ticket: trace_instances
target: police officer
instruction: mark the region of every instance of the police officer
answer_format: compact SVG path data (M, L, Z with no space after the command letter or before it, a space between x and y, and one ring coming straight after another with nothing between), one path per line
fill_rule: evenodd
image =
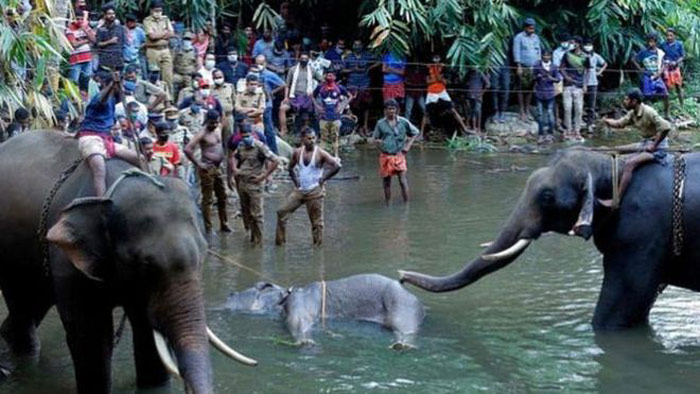
M201 99L192 102L190 106L184 109L180 110L179 124L188 128L192 135L196 135L198 133L202 130L204 126L205 115L206 110L203 108L203 104Z
M193 135L190 131L188 127L180 124L180 112L177 107L168 107L164 112L165 119L170 127L170 136L169 140L177 145L181 152L184 152L184 149L191 139ZM180 173L183 179L192 185L194 181L194 168L191 161L187 160L182 162L182 165Z
M173 77L173 97L178 97L177 93L183 88L191 86L192 76L197 71L197 55L192 43L193 34L189 31L186 31L183 35L182 49L176 53L174 59L174 69L175 73Z
M149 71L153 73L154 71L159 70L165 83L168 87L168 91L172 91L173 75L173 61L169 46L169 40L174 34L174 30L168 17L163 14L163 8L161 0L153 0L150 5L151 15L145 18L143 23L147 38L146 41L146 54Z
M212 74L214 83L211 93L221 104L223 109L222 126L222 139L225 144L233 133L234 122L233 119L233 114L235 99L235 89L233 85L225 82L225 78L223 73L220 69L215 69Z

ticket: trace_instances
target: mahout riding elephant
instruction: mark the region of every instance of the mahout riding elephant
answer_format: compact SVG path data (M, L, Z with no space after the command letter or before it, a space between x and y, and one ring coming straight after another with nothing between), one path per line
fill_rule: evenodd
M648 164L635 171L634 177L617 210L604 207L598 200L611 199L613 192L613 168L624 169L623 159L616 165L611 156L582 149L571 149L557 153L548 165L533 172L529 178L520 198L498 237L483 254L450 276L436 277L413 272L400 271L400 280L433 292L445 292L462 288L514 261L532 241L547 232L575 235L588 239L592 236L596 246L603 255L604 278L592 323L595 330L618 329L644 324L660 289L667 284L700 291L700 256L700 154L685 154L686 174L683 189L684 202L675 211L683 214L682 226L675 226L686 241L680 244L679 257L673 253L673 206L674 162Z
M0 189L3 193L0 209L0 287L9 312L0 329L0 333L14 356L37 358L40 347L36 329L51 306L57 306L74 366L78 393L108 393L111 388L111 360L114 336L113 308L122 306L133 331L133 346L138 387L160 386L168 381L168 372L179 372L191 393L213 393L213 386L208 341L231 357L241 356L217 339L206 324L200 271L208 246L200 231L196 209L184 182L172 178L157 178L135 172L133 166L119 160L107 160L107 185L113 187L105 197L95 198L90 169L83 163L78 164L79 154L77 141L54 132L34 131L18 136L0 145ZM73 162L78 167L58 188L53 200L49 195L60 176ZM43 211L48 214L45 226L40 226ZM253 362L245 357L237 357L241 361ZM45 250L44 238L51 242Z
M287 289L268 282L258 282L254 287L231 294L227 300L226 307L232 311L252 313L274 313L283 315L288 329L298 344L312 344L311 332L315 324L326 319L339 319L365 321L379 324L393 331L396 339L392 347L397 350L413 347L418 332L424 316L424 308L415 296L400 285L398 281L376 274L361 274L335 280L313 282L303 287L294 287Z

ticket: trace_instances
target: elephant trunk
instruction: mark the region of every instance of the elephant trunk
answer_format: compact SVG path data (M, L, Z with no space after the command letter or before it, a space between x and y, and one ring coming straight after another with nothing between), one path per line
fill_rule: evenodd
M515 210L508 222L499 236L487 249L484 254L464 266L462 270L447 276L437 277L414 272L399 270L400 281L409 283L428 291L435 292L446 292L460 289L476 281L486 275L502 268L514 261L527 247L531 241L539 236L540 232L537 218L529 217L528 210L523 208L525 199L521 199L520 207ZM524 226L527 222L530 226Z
M158 345L158 333L162 333L168 345L175 357L176 368L168 358L169 354L163 350L164 346L159 347L159 354L167 369L174 373L178 372L184 381L189 393L204 394L213 393L212 370L210 361L207 329L201 285L199 280L192 278L172 283L163 290L152 302L152 309L155 322L154 327L156 331L156 344Z

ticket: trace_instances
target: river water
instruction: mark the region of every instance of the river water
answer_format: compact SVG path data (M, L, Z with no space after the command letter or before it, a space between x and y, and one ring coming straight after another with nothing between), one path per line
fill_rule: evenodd
M212 351L216 392L267 393L394 392L435 393L658 392L700 392L700 295L674 288L667 288L652 311L650 328L596 337L589 326L602 277L601 257L591 242L553 234L540 239L514 263L465 289L453 293L433 294L408 286L428 308L416 351L396 352L388 349L394 335L371 324L333 322L314 333L316 347L300 349L287 344L291 340L279 319L263 316L235 315L221 308L230 292L252 286L260 276L210 256L204 271L209 324L219 336L261 364L255 368L243 367ZM255 249L248 246L239 220L232 236L212 238L210 247L283 286L298 285L321 279L329 280L359 273L377 272L394 278L400 268L435 274L451 273L482 251L478 244L492 240L509 214L530 172L547 161L547 156L451 154L444 151L415 149L409 156L409 178L413 199L408 206L398 203L385 207L377 172L376 151L356 151L345 156L341 176L358 178L329 182L326 202L324 247L312 250L309 224L304 207L295 213L288 230L288 246L274 248L274 213L283 193L265 200L265 248ZM52 311L40 329L43 347L39 366L25 369L11 381L0 386L0 393L66 393L75 391L72 365L56 313ZM134 392L135 379L128 328L116 351L113 365L115 393ZM180 384L149 393L183 392ZM529 169L494 173L487 170L513 167ZM401 197L395 184L396 201ZM282 193L290 186L282 184Z

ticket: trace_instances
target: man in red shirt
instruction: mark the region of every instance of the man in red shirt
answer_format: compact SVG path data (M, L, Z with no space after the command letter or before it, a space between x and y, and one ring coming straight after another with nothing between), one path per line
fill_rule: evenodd
M94 43L95 39L95 33L90 27L87 21L84 18L80 17L68 25L66 32L66 37L72 47L72 49L69 60L70 65L69 78L72 81L77 83L79 81L81 74L89 78L92 74L92 57L90 43Z
M158 175L165 176L172 176L179 177L179 168L181 164L179 149L175 143L168 141L170 129L170 125L165 122L159 122L155 127L157 139L153 147L153 156L160 160L160 169Z

